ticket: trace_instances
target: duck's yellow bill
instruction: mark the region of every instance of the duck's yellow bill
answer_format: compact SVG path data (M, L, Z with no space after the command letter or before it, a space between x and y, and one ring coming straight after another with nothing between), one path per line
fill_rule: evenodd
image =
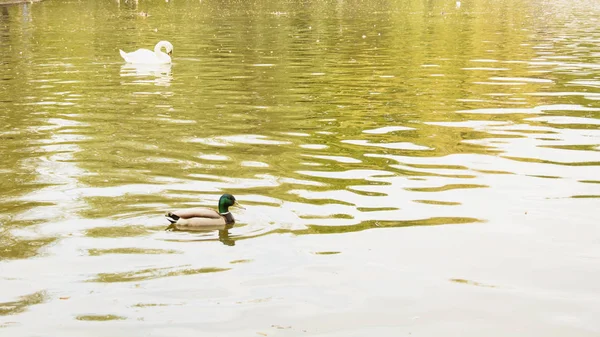
M235 201L233 207L237 207L245 210L245 207L242 206L238 203L240 202Z

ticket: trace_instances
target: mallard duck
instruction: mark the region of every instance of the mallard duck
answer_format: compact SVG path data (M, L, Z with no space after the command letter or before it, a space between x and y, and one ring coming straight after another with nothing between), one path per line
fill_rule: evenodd
M204 208L192 208L179 210L167 213L166 216L171 224L168 229L195 230L218 228L234 224L235 220L233 216L229 211L229 207L235 206L244 209L236 200L234 196L230 194L224 194L219 198L218 208L218 212L212 209Z
M162 64L171 63L171 55L173 50L173 46L170 42L166 41L160 41L155 45L154 52L150 50L146 49L139 49L133 52L127 53L120 49L119 50L120 54L125 61L129 63L144 64ZM162 52L162 48L165 48L166 53Z

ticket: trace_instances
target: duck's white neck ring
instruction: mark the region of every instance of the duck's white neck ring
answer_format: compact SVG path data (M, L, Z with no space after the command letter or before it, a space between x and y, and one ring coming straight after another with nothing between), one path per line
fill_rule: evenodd
M225 215L230 214L229 210L228 212L223 213L219 213L219 214L224 216Z

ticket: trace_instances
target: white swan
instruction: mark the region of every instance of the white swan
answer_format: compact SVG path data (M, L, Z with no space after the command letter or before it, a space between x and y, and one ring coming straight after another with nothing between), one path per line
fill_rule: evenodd
M127 53L119 49L120 54L125 61L129 63L146 64L162 64L171 63L171 55L173 50L173 46L170 42L166 41L161 41L156 44L153 52L147 49L139 49L133 52ZM161 50L164 46L166 53L162 52Z

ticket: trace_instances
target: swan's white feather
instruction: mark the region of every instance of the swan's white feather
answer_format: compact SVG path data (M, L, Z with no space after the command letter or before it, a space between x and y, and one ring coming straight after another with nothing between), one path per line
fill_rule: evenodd
M155 52L147 49L139 49L133 52L127 53L120 49L119 50L121 56L125 61L129 63L144 64L162 64L171 63L171 57L167 54L160 50L164 47L168 52L172 52L172 46L169 42L161 41L155 47Z

